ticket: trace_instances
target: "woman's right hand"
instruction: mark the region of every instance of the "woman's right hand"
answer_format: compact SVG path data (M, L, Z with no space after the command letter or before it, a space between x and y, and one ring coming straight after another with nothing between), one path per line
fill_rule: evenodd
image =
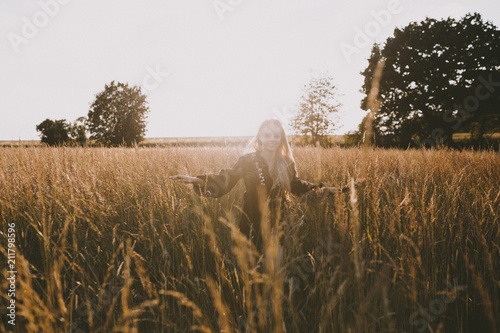
M168 177L173 180L178 180L176 181L181 182L199 186L204 186L205 184L204 180L196 177L193 177L181 175L176 175Z

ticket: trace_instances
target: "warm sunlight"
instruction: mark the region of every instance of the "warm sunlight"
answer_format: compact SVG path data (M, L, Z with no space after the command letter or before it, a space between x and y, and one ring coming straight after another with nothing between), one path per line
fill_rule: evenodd
M0 290L0 332L249 333L410 333L500 333L500 70L500 0L457 1L451 0L272 0L147 1L127 0L4 0L0 2Z
M425 2L381 1L362 4L355 2L335 2L320 0L301 2L239 2L213 1L202 5L192 2L162 2L146 5L128 1L87 2L48 0L36 2L8 2L0 6L0 34L6 37L1 40L0 88L3 93L0 97L4 118L0 125L0 140L39 140L35 125L47 118L71 121L87 114L94 96L113 80L141 86L149 102L150 112L147 118L146 137L252 135L260 121L278 114L295 111L304 86L312 76L325 72L333 76L340 95L342 124L337 133L356 130L365 112L360 110L362 77L359 73L366 67L372 43L384 41L396 27L433 15L461 15L465 12L481 11L486 19L498 24L500 20L498 4L486 1L478 1L457 7L454 2Z

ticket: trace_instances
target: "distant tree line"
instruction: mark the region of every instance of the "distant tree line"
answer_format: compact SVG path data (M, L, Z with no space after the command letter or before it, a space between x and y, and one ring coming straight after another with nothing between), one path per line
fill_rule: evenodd
M356 132L347 135L349 143L358 144L369 142L379 146L414 147L431 147L440 144L454 146L453 133L469 133L473 141L481 143L488 134L500 131L500 30L490 22L484 22L479 14L474 13L457 20L451 18L439 20L428 18L418 23L414 22L402 28L396 28L392 37L388 38L384 45L374 44L366 69L361 73L365 79L361 91L366 95L361 102L361 108L369 111ZM43 142L52 145L69 143L76 144L86 144L86 131L96 143L108 146L123 144L129 146L140 142L144 137L146 126L145 118L149 110L145 96L138 87L113 82L97 95L86 118L81 118L71 125L63 119L54 121L47 119L37 126ZM337 100L336 88L330 75L326 74L314 78L305 86L301 100L290 124L300 143L329 145L329 137L336 124L332 116L337 114L341 105ZM375 75L380 68L379 75Z
M113 146L122 145L131 146L138 143L144 139L146 128L146 115L149 111L146 95L142 93L140 88L136 86L131 87L127 84L112 81L109 85L105 85L105 89L96 95L88 113L87 117L80 117L73 123L68 122L64 119L56 120L47 119L36 126L36 130L41 133L41 142L52 146L59 145L87 145L90 138L96 144L106 146ZM87 132L91 134L87 139Z
M85 118L79 118L72 124L63 119L57 120L46 119L36 126L36 130L41 133L41 142L51 145L73 144L84 145L87 140L85 125L81 123Z
M365 95L361 103L361 109L369 111L359 125L358 131L346 135L348 145L371 144L386 147L432 147L438 145L455 146L453 133L470 133L470 143L483 143L489 134L500 132L500 31L492 23L483 21L479 14L474 13L457 20L451 18L439 20L428 18L419 23L413 22L403 28L396 28L392 37L388 38L384 45L374 44L366 69L362 72L364 83L361 90ZM291 124L295 134L302 138L295 143L330 145L329 138L335 124L331 117L339 111L340 103L336 102L336 88L328 74L313 79L306 87Z

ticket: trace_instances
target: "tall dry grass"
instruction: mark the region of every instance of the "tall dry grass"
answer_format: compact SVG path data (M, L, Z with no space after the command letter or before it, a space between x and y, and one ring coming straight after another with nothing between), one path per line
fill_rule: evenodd
M241 153L237 148L179 149L0 148L0 211L2 243L2 274L6 276L6 223L16 222L17 316L15 332L184 332L189 331L328 332L494 332L500 329L499 270L500 156L488 151L346 149L296 148L294 152L300 178L333 186L350 185L352 179L367 178L366 186L334 197L305 196L290 198L283 247L278 247L279 226L269 226L263 255L240 233L237 226L244 187L240 183L230 194L218 199L198 198L189 187L170 182L168 176L175 174L198 175L231 166ZM2 280L2 309L7 301L7 281ZM0 330L12 330L4 314Z

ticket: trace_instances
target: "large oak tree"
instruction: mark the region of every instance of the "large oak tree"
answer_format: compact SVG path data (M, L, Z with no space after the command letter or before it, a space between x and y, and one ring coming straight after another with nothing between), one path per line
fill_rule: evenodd
M370 91L375 68L380 59L386 59L377 99L381 102L380 109L375 116L373 124L382 144L397 145L405 147L409 145L433 145L439 142L453 144L452 136L454 132L470 131L479 140L486 132L498 130L500 121L500 32L491 22L484 22L479 14L468 14L460 20L449 18L445 20L426 19L419 23L411 23L406 27L394 30L394 36L388 38L384 46L374 46L367 68L362 73L365 78L362 90L367 96L363 100L361 105L363 109L367 110L368 95Z

